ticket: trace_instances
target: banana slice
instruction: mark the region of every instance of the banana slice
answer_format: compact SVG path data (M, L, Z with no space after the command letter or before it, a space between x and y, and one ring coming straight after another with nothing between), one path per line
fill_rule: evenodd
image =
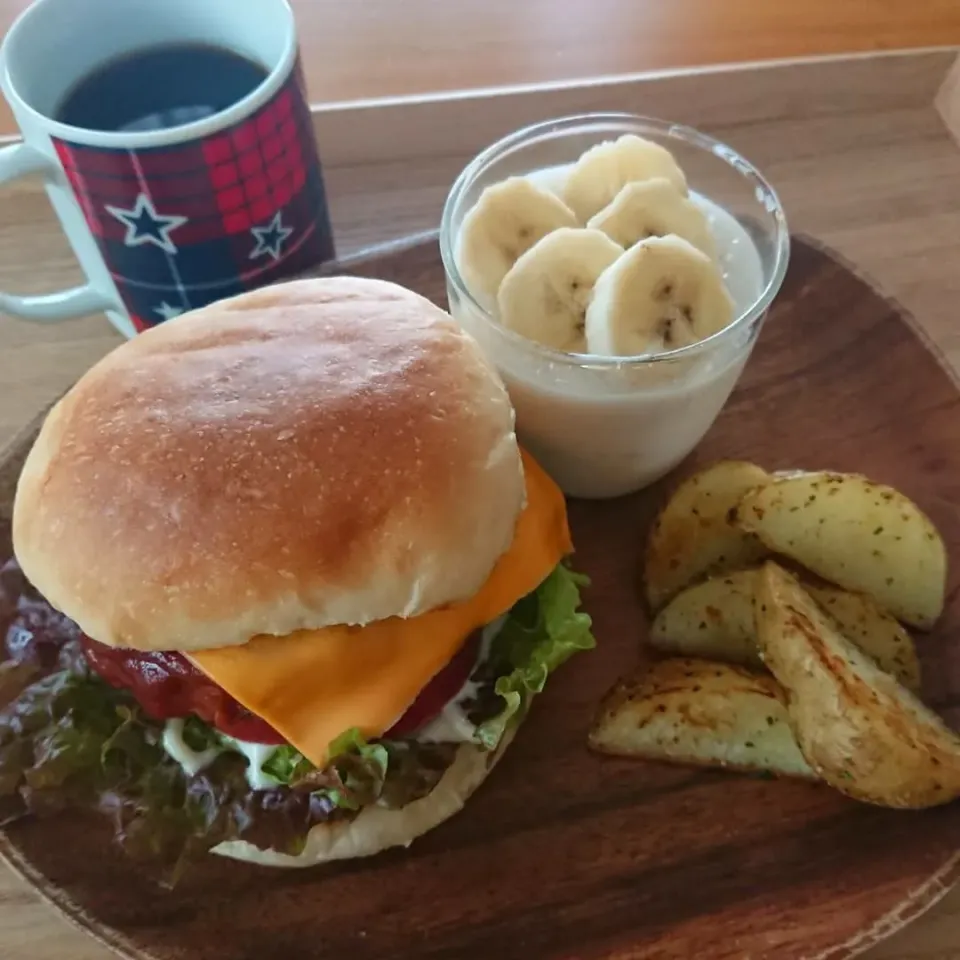
M726 327L733 319L734 305L717 266L701 251L679 237L670 235L640 241L599 277L585 316L585 337L589 353L607 356L632 356L674 349L694 343Z
M589 220L587 226L604 232L623 247L627 249L640 240L673 234L687 241L712 259L716 259L716 244L705 213L669 180L658 177L648 180L629 183L622 188L612 202Z
M597 279L601 273L623 254L624 249L599 230L561 228L543 238L519 258L504 278L498 296L500 320L507 327L528 338L546 346L569 352L585 353L584 323L588 303Z
M606 141L596 145L585 152L569 171L564 187L562 198L581 224L585 224L595 215L610 204L627 183L655 178L666 178L683 194L688 193L685 175L671 153L661 145L629 133L614 141Z
M517 176L487 187L462 222L457 253L458 265L468 289L485 308L494 309L500 284L517 259L548 233L564 227L575 227L577 223L572 211L554 194L537 186L526 178Z

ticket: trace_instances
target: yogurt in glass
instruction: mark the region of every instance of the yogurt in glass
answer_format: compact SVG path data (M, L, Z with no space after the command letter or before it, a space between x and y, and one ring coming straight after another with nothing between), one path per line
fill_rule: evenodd
M781 285L789 255L789 236L782 208L772 188L752 166L729 147L686 127L620 114L574 117L529 127L493 145L469 164L452 187L444 210L440 239L451 313L476 338L498 368L516 408L518 437L570 497L611 498L641 489L673 469L702 439L731 393L747 361L772 300ZM717 246L719 266L735 306L733 321L721 331L687 347L637 357L603 357L559 352L524 338L500 324L469 291L458 269L457 248L460 224L485 187L516 175L528 175L542 186L556 190L566 170L590 146L628 133L661 143L672 152L687 176L691 197L707 215Z

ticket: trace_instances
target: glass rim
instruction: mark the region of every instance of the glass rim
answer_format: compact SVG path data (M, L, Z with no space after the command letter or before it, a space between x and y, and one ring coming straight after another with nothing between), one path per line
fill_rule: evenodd
M475 156L462 170L449 190L442 212L439 237L440 252L446 275L460 298L500 335L520 348L552 362L587 369L614 369L674 362L707 353L719 347L745 327L749 328L766 313L783 283L789 261L790 236L783 206L773 186L753 164L727 144L687 125L629 113L599 112L566 116L525 126L491 144ZM628 125L691 145L715 156L772 201L769 210L776 223L774 242L775 259L769 278L755 301L723 329L693 344L658 353L613 357L564 352L535 342L500 324L469 290L458 268L454 254L453 217L467 189L489 163L540 133L561 132L566 128L589 125Z

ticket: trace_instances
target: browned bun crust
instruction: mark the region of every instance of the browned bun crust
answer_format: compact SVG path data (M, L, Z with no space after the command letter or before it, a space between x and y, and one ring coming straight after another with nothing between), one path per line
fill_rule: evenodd
M252 636L412 616L475 594L511 541L525 493L512 407L499 377L474 342L439 307L398 285L369 279L331 278L286 283L229 299L163 324L124 344L95 365L51 411L25 464L17 489L13 519L14 550L29 580L57 607L100 643L146 650L190 650L244 643Z

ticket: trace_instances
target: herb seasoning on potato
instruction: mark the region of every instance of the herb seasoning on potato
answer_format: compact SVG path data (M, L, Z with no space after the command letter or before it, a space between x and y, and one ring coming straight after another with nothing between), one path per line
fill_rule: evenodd
M897 808L933 807L960 797L960 738L920 701L921 663L908 627L931 628L944 608L948 558L942 538L923 510L903 493L858 474L799 470L770 472L750 462L729 460L705 467L680 484L654 521L646 546L642 587L653 615L647 642L657 659L618 682L602 701L587 741L594 751L620 756L820 781L859 801Z

